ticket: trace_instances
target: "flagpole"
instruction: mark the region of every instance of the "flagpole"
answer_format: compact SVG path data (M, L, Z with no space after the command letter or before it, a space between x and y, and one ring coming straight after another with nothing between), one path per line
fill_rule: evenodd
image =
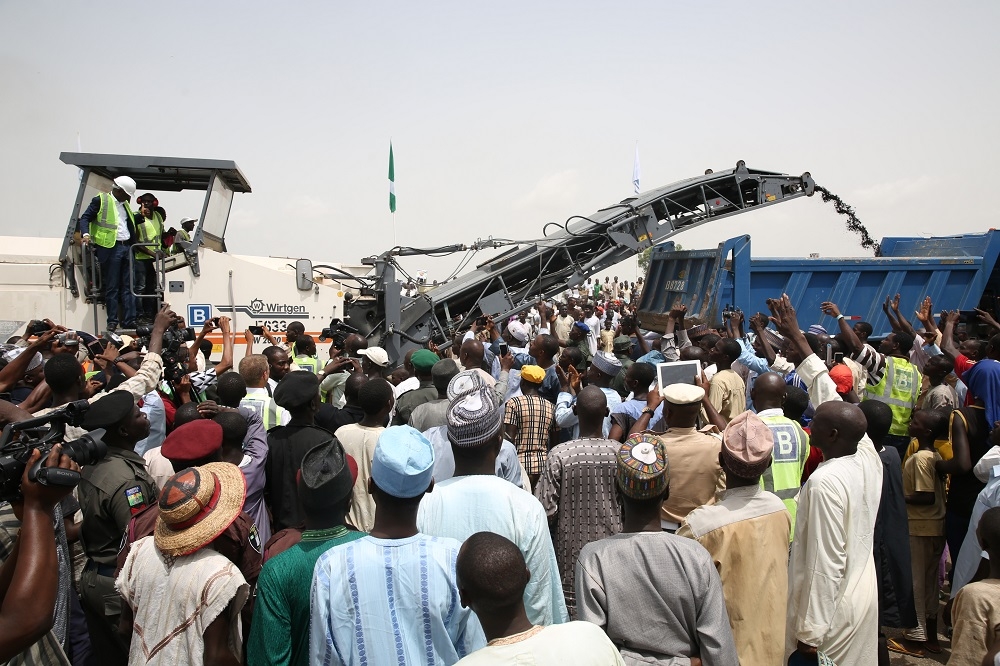
M395 219L395 212L391 213L392 218L393 240L393 247L397 246L396 230Z

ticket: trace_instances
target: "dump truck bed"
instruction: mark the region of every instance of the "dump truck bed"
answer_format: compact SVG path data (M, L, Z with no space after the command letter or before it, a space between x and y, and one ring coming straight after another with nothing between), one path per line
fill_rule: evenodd
M766 310L766 300L787 293L798 312L801 326L818 323L830 330L836 329L834 320L819 311L822 301L835 301L846 316L872 323L876 338L891 333L888 322L880 310L887 295L901 294L900 311L910 319L926 295L930 296L938 313L943 309L971 310L980 306L996 315L998 281L996 266L1000 248L1000 234L992 230L985 233L933 238L884 238L881 257L839 258L752 258L750 236L733 237L712 250L676 251L670 241L653 249L639 308L641 322L655 329L663 327L672 306L679 301L687 306L689 319L720 327L726 306L734 306L748 313Z

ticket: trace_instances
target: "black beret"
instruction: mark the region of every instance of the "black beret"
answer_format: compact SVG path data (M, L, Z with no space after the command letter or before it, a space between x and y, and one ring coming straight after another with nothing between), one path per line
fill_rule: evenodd
M280 406L287 409L296 408L309 403L313 398L319 394L319 381L316 375L308 371L296 371L287 373L279 382L273 394L274 401Z
M81 427L88 431L100 428L107 428L118 424L131 414L135 405L134 399L130 392L124 391L113 391L92 404L86 413Z

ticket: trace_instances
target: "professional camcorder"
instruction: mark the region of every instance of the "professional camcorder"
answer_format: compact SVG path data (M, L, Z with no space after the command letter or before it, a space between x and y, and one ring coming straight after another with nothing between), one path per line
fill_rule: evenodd
M359 332L357 329L343 322L338 318L332 319L328 328L323 328L319 337L319 342L324 342L328 340L333 340L337 348L342 348L348 335Z
M190 327L181 328L173 324L164 331L162 342L162 348L160 355L163 361L163 370L164 378L171 383L177 383L186 373L187 350L183 345L188 342L193 342L196 338L194 329ZM148 347L153 328L149 325L141 325L136 328L137 341L140 346ZM185 363L181 363L182 358Z
M28 460L33 449L40 449L41 457L29 471L29 479L44 485L72 487L77 485L81 477L79 472L60 468L42 467L53 445L61 443L65 454L81 466L94 465L107 455L107 446L101 439L106 432L102 429L96 429L74 441L64 442L66 425L79 426L90 405L85 399L68 404L43 416L9 424L5 427L0 435L0 501L14 501L21 498L20 484Z

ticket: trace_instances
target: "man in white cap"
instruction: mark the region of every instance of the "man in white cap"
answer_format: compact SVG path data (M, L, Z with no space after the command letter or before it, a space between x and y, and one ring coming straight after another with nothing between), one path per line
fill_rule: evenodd
M368 347L357 350L357 354L361 359L362 371L370 378L382 378L386 372L390 363L386 350L380 347Z
M532 575L523 595L528 619L535 624L549 625L567 622L568 616L545 510L535 497L496 476L496 460L503 442L502 407L496 404L491 388L482 386L469 392L458 394L451 404L448 414L448 434L455 462L454 476L440 483L421 502L417 525L424 533L463 541L477 532L489 531L502 535L514 542L521 551Z
M171 253L183 252L183 249L180 245L176 244L176 241L191 242L192 238L191 235L197 222L197 219L189 217L185 217L180 220L181 230L176 231L175 242L171 249Z
M785 626L781 620L786 612L788 549L791 520L783 502L776 495L761 488L761 475L771 464L773 437L769 426L753 412L747 411L734 418L726 429L719 462L726 475L726 491L719 503L697 508L686 517L677 535L694 539L708 550L720 574L730 622L741 664L745 666L764 666L783 663Z
M342 664L349 666L368 664L452 664L487 644L478 618L461 604L456 579L456 561L461 543L454 539L431 536L418 531L417 508L433 494L434 451L429 441L410 426L393 426L383 431L374 450L368 487L377 507L370 535L330 549L317 559L311 589L309 656L310 664Z
M100 193L92 199L90 204L79 220L79 229L84 244L93 244L97 260L100 265L109 332L116 330L120 321L127 328L135 327L135 301L130 291L129 250L136 238L135 217L129 203L136 190L136 182L129 176L120 176L113 181L111 193ZM121 302L121 313L119 309L119 298Z

